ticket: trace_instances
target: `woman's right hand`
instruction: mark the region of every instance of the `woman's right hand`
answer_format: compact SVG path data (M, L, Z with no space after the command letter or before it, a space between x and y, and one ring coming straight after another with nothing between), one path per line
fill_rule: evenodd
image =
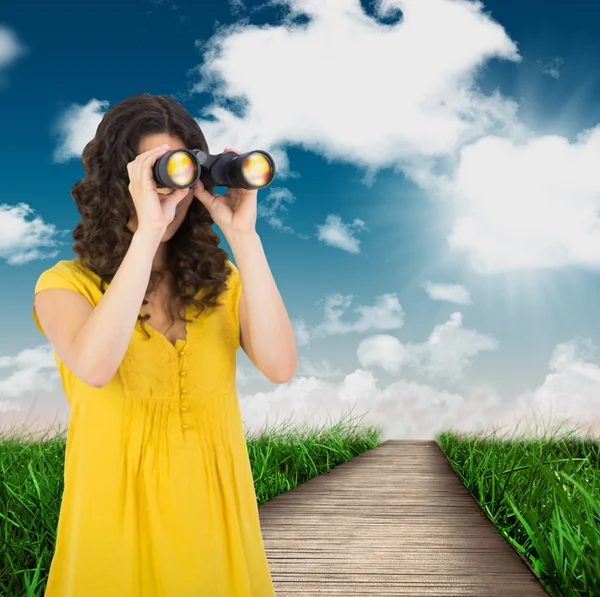
M131 162L127 164L130 182L128 187L136 210L138 222L138 229L148 230L162 235L174 218L177 205L190 192L190 188L176 189L160 198L157 192L157 186L153 178L152 167L161 156L169 150L168 144L148 151L139 155Z

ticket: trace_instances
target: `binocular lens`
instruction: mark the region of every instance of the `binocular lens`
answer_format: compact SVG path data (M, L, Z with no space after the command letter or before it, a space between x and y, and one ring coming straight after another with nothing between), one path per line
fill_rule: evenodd
M168 175L175 184L182 186L190 185L196 176L196 163L187 152L180 151L172 154L169 158L166 166Z
M157 160L152 168L153 178L158 188L187 188L193 186L199 179L206 188L217 186L225 186L231 188L257 189L267 186L275 176L275 165L271 156L265 152L257 150L238 155L234 152L227 152L213 155L198 149L177 149L166 153Z
M242 173L245 179L251 184L256 187L261 187L267 185L271 178L271 165L267 158L261 153L255 152L246 157L242 165Z

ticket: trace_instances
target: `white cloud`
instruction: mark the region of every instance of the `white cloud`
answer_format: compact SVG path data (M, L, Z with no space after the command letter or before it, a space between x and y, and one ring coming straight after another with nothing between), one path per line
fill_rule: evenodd
M521 399L536 408L542 407L554 416L567 420L580 421L600 421L600 366L598 362L598 354L595 345L588 338L575 338L568 342L559 344L555 349L550 360L550 371L541 386L535 390L523 393Z
M58 430L58 427L65 426L68 420L68 403L63 393L51 344L47 343L30 349L25 349L14 356L0 356L0 435L13 432L26 432L35 436L39 430L44 436L48 430Z
M373 305L359 305L351 311L358 316L352 321L342 321L342 318L349 308L353 299L353 295L344 295L338 294L328 295L319 303L323 305L324 317L320 323L311 327L302 319L294 320L293 325L298 346L308 346L313 339L322 338L326 336L354 333L362 333L374 330L389 330L401 328L404 324L404 312L395 293L389 293L376 297Z
M404 324L404 312L395 293L377 296L373 305L362 305L351 310L359 316L352 322L341 321L344 313L350 306L353 298L351 294L346 296L339 294L329 295L323 300L324 308L324 320L319 324L311 329L307 328L310 338L317 338L326 336L353 333L362 333L372 330L388 330L401 328Z
M317 238L330 246L342 249L350 253L356 254L360 252L360 242L354 235L357 231L366 229L365 223L361 220L357 218L350 224L343 224L340 216L331 214L327 216L325 224L316 226L318 229Z
M331 363L331 362L325 359L319 363L314 363L310 360L304 357L299 357L299 363L297 375L307 377L329 378L344 375L344 372L338 368L334 368Z
M295 198L289 189L277 187L269 187L267 196L260 195L258 203L258 217L264 218L271 227L277 230L288 233L294 233L294 229L288 225L283 224L283 214L287 214L288 210L286 204L292 204L295 200Z
M307 346L310 342L310 331L308 325L301 319L293 322L293 326L296 338L296 341L299 346Z
M228 0L228 3L230 7L232 14L235 16L239 15L240 12L246 11L246 7L243 1L244 0Z
M268 392L239 395L244 423L254 434L266 425L277 426L285 421L292 424L313 426L330 425L351 411L353 416L361 417L359 424L382 426L384 439L433 439L438 432L446 430L470 433L489 433L496 429L501 434L514 432L523 437L539 437L559 423L565 424L561 430L576 429L580 433L588 432L600 438L600 366L597 361L595 347L588 339L576 339L557 346L549 363L550 373L536 390L524 392L513 399L502 398L492 387L475 387L462 394L450 392L432 386L401 379L381 389L372 372L358 369L339 382L310 377L299 377Z
M6 356L0 357L0 369L12 369L11 373L6 377L0 380L0 398L17 398L28 392L37 391L47 391L59 376L53 356L53 350L51 344L38 346L33 349L25 349L15 356Z
M0 81L3 85L6 81L3 77L3 72L7 69L20 58L29 54L29 49L21 43L14 32L9 28L3 25L0 25Z
M518 50L503 28L483 12L483 4L458 0L401 0L376 3L377 18L366 15L359 0L320 2L313 0L278 1L290 13L282 24L254 26L245 22L221 27L208 42L197 42L205 61L196 69L200 80L194 90L213 93L217 101L205 109L199 123L214 146L261 147L271 151L287 144L371 168L391 167L406 158L452 154L460 145L514 118L517 104L497 94L487 97L479 91L473 80L481 66L491 57L519 61ZM270 56L270 69L277 77L255 77L254 56ZM401 23L391 26L376 21L397 7L405 14ZM221 97L242 99L246 109L242 116L223 106ZM310 19L306 25L293 25L293 18L304 15ZM355 73L360 72L360 85Z
M461 377L464 369L470 365L473 357L482 351L492 351L497 349L498 343L493 337L480 333L475 330L462 328L462 313L456 312L451 314L450 319L446 322L436 326L424 344L410 345L422 363L419 367L429 376L442 376L455 380Z
M326 359L316 362L303 356L299 356L298 369L296 375L299 376L309 377L328 378L339 376L343 376L344 372L338 368L334 367L330 361ZM258 387L264 386L273 387L273 384L253 365L249 359L243 357L237 365L237 384L246 388L251 384L258 385Z
M33 213L33 209L22 202L14 206L0 203L0 259L4 259L10 265L22 265L37 259L42 259L55 257L60 253L58 249L44 250L45 247L52 248L62 244L56 237L68 234L69 230L59 231L53 224L46 224L38 215L30 220L25 219Z
M461 145L493 128L514 121L516 104L498 95L483 96L472 82L477 69L491 57L519 60L516 48L502 27L481 12L482 6L464 1L426 0L379 3L377 9L380 16L397 5L404 13L404 20L396 26L381 25L365 14L358 0L330 4L305 1L290 3L290 19L306 13L313 21L301 28L287 22L279 26L255 27L244 23L222 28L205 46L206 53L199 90L211 90L218 101L203 112L210 120L198 120L211 147L263 148L273 154L281 177L292 175L283 145L297 145L324 154L329 159L342 159L373 169L414 161L415 157L450 155ZM55 130L63 138L54 155L58 163L80 155L86 143L92 139L108 102L93 99L85 105L72 105L62 116ZM350 253L359 253L360 242L354 234L365 227L361 219L345 225L339 216L331 215L318 229L318 239ZM251 58L258 54L270 55L277 77L255 78ZM242 98L247 108L243 117L218 105L219 97ZM269 224L284 231L290 230L278 213L268 215ZM394 77L389 75L389 62L380 60L381 55L396 56ZM362 114L361 129L369 134L355 134L356 114ZM362 72L361 86L357 86L355 72ZM379 93L372 95L370 81L377 87Z
M366 14L358 0L330 3L307 0L278 2L289 10L289 17L282 25L257 27L245 23L223 28L205 45L205 64L197 69L201 79L197 90L216 92L216 103L206 109L200 123L205 133L219 145L236 139L237 146L278 149L288 143L321 154L329 161L344 160L373 171L390 166L400 168L418 184L445 199L453 198L450 247L467 254L470 265L482 273L533 267L598 266L597 201L600 154L595 139L589 137L572 146L562 137L537 137L517 120L518 105L498 92L485 97L473 82L482 65L494 58L519 61L518 49L501 25L495 22L479 2L436 0L398 0L376 3L378 17L399 7L404 17L396 26L382 25ZM256 79L251 61L255 54L271 55L277 77ZM358 253L358 244L335 227L331 230L338 247ZM243 99L246 109L241 116L221 106L220 97ZM448 180L435 174L435 158L449 157ZM306 14L311 22L301 26L292 25L293 17ZM453 172L455 153L464 147L457 173ZM556 60L547 72L556 77ZM360 134L356 127L356 114L361 114ZM356 84L355 72L361 71L361 85ZM394 56L392 63L381 56Z
M464 305L468 305L472 304L470 295L467 289L461 285L435 283L428 281L423 284L424 289L432 300L445 301Z
M518 104L496 92L486 97L474 81L481 69L490 59L520 60L517 47L500 24L494 21L481 3L462 0L396 0L377 2L375 18L365 13L359 0L340 0L332 3L309 0L281 0L289 15L280 25L251 25L246 21L220 28L208 42L197 43L204 53L204 63L195 70L201 79L195 90L212 92L216 102L206 108L198 121L212 147L264 148L274 156L280 177L291 176L285 146L298 146L321 155L329 161L348 161L372 173L384 167L397 167L440 200L451 199L450 247L465 254L471 266L482 273L528 268L557 268L571 265L594 268L600 265L598 218L600 152L597 131L584 133L574 144L559 136L537 136L517 120ZM85 106L74 106L63 120L64 144L56 153L59 160L80 155L85 143L92 138L106 102L92 100ZM350 227L339 218L319 227L321 240L351 253L359 253L359 243ZM256 77L253 61L256 55L270 55L270 67L277 77ZM377 19L398 8L404 13L401 21L394 25L380 24ZM279 214L271 214L270 225L285 231L290 228ZM449 171L443 176L435 175L437 158L446 158ZM224 100L241 100L242 113L224 107ZM308 25L293 24L296 16L309 16ZM361 72L361 85L356 84L356 72ZM461 147L460 163L453 163Z
M60 115L53 127L55 133L60 139L60 143L54 153L53 159L58 163L63 163L74 158L80 158L87 143L93 139L104 114L108 108L110 102L92 99L85 105L73 104Z
M20 411L21 407L19 403L8 401L0 401L0 413L8 412L13 411Z
M552 410L552 403L568 404L569 398L564 392L561 396L538 390L533 400L527 393L512 400L503 399L493 388L476 387L462 394L402 379L380 388L377 380L371 372L358 369L337 382L311 377L299 377L270 391L239 395L244 425L253 435L267 428L281 428L283 424L302 427L327 427L350 415L358 426L374 425L382 428L382 439L433 439L440 431L450 431L483 434L498 430L500 435L517 431L517 435L528 437L540 436L551 425L565 420L573 428L581 424L580 431L590 430L600 436L600 414L597 407L600 385L590 385L579 399L580 409L570 409L573 414L564 418ZM593 397L594 402L585 402L587 397Z
M265 379L261 372L254 366L248 358L245 357L246 363L238 363L236 369L236 380L237 384L241 386L247 386L250 382Z
M538 61L538 66L540 66L542 73L547 74L556 79L558 79L560 75L560 69L564 63L564 60L560 57L555 57L546 62Z
M281 24L255 26L244 21L220 27L210 40L195 42L204 55L202 64L193 69L200 78L193 91L211 91L216 101L205 108L199 121L211 148L233 147L266 149L275 159L279 176L298 175L290 171L284 145L297 145L333 160L341 159L369 168L385 168L419 156L451 155L464 143L498 127L512 127L518 104L496 93L488 97L480 92L474 80L480 68L492 58L520 61L516 46L502 27L483 12L483 4L464 0L397 0L375 3L376 17L366 15L359 0L347 0L330 3L307 0L279 0L289 13ZM85 105L74 104L64 115L57 129L65 135L56 159L61 161L80 156L86 142L92 139L107 102L93 99ZM277 77L255 77L255 55L270 55L270 69ZM376 21L398 7L405 14L401 23L391 26ZM224 100L241 100L243 115L224 107ZM310 18L305 26L292 24L298 15ZM381 60L381 56L395 56L391 73L389 60ZM361 85L356 83L356 73L361 71ZM361 117L357 133L357 115Z
M426 341L422 343L402 343L395 337L387 335L377 335L362 339L357 350L357 357L362 367L381 367L389 373L398 374L403 368L411 368L431 378L437 377L455 381L462 379L464 370L470 366L474 357L482 351L496 350L499 344L493 337L479 333L475 330L462 328L462 314L455 311L447 322L436 326Z
M600 167L600 126L580 134L573 143L560 136L545 136L533 137L522 143L498 137L486 137L461 150L459 167L445 191L453 198L456 217L448 241L452 248L465 252L475 270L486 273L529 268L559 268L570 265L600 268Z
M535 436L544 431L543 425L565 420L571 428L579 426L581 431L591 430L600 438L600 366L597 360L595 347L589 340L577 339L557 346L550 361L550 372L541 385L512 399L503 398L492 387L478 386L459 394L405 379L395 381L382 388L372 371L358 369L336 380L341 373L325 361L318 366L304 360L303 370L290 382L266 391L238 393L245 427L251 432L257 432L267 426L278 426L284 422L303 427L330 425L338 422L343 415L351 414L355 424L382 426L384 439L433 439L438 432L445 430L471 433L489 433L494 428L509 432L519 423L518 434ZM21 411L22 394L34 390L56 393L54 404L57 408L65 402L53 359L51 346L47 345L23 351L15 357L1 357L0 367L16 369L14 373L0 382L0 412L5 412L2 421L8 420L8 411ZM46 409L49 423L57 418L49 396L37 410ZM249 367L245 373L254 375ZM47 428L45 423L39 430Z
M396 337L388 335L374 335L362 340L359 345L357 351L357 357L362 367L370 368L373 367L380 367L389 373L397 374L404 367L412 363L413 358L407 349Z

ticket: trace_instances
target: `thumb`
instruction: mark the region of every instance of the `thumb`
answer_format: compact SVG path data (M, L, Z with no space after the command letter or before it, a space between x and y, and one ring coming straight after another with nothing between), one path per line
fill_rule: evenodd
M202 182L199 180L194 187L194 196L207 208L210 203L211 203L213 198L209 192L205 188Z

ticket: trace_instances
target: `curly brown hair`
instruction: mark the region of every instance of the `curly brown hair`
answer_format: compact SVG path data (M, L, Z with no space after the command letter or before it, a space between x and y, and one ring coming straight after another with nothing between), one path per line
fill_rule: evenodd
M136 211L128 188L129 182L127 164L137 157L140 140L147 135L164 133L180 139L188 149L199 149L208 153L208 144L198 124L182 105L171 97L141 93L119 102L106 112L97 129L95 137L85 147L81 156L86 176L72 186L72 195L81 217L73 232L73 250L80 264L100 277L103 294L114 277L129 248L133 234L126 225ZM217 298L224 292L231 269L226 263L229 258L227 252L219 247L220 237L212 228L213 220L208 211L200 201L193 200L181 225L167 243L166 258L167 268L173 277L176 296L182 306L175 315L171 306L169 315L173 324L176 315L185 322L185 306L195 305L198 317L205 308L218 306ZM164 275L153 270L142 305L148 304L147 297ZM150 315L137 316L146 335L150 337L143 324ZM203 287L209 290L199 299L195 298ZM214 187L207 187L208 192L213 192Z

